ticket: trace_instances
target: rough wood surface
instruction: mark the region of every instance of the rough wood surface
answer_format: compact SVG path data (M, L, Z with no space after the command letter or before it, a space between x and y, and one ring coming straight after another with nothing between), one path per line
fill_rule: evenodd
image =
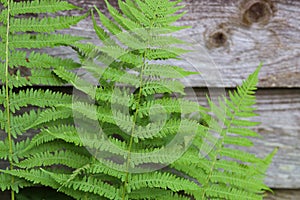
M255 147L250 150L260 156L264 156L269 153L275 148L278 147L279 149L268 172L266 183L273 188L296 188L300 189L300 150L299 146L300 142L300 89L291 89L287 90L283 89L279 90L259 90L257 94L257 113L261 115L252 120L263 122L254 129L258 132L265 138L261 140L255 140ZM200 104L205 105L205 91L201 89L190 89L187 94L187 98L192 100L197 100ZM223 90L210 90L208 94L212 97L219 95ZM4 168L6 163L0 162L0 168ZM23 136L23 139L31 135L28 134ZM6 133L0 134L3 137ZM194 94L198 97L196 99Z
M299 200L300 194L300 190L274 190L274 194L270 194L266 197L263 199L268 200Z
M276 188L273 192L275 193L273 194L267 194L269 195L265 197L264 200L299 200L300 192L300 190L276 190ZM10 196L9 192L4 192L4 193L0 191L0 199L3 200L10 200Z
M260 87L300 87L300 40L299 36L300 32L300 1L282 0L232 0L228 1L222 0L183 0L182 4L186 5L185 10L189 12L184 16L178 24L192 26L191 29L177 33L177 35L185 39L192 41L198 51L197 54L198 58L190 64L187 59L179 64L189 69L202 72L203 76L195 76L186 80L187 86L200 87L205 87L209 85L219 87L234 87L239 84L263 61L264 66L260 75ZM97 43L90 18L87 18L71 29L64 32L90 37L94 43ZM108 13L104 8L104 0L79 1L75 0L67 0L70 2L84 8L84 10L70 13L75 15L81 13L95 5L99 7L103 12ZM51 54L69 57L73 57L71 49L57 49L49 50ZM111 3L116 6L116 0L111 1Z
M257 112L260 116L254 118L252 120L262 122L254 129L264 137L264 139L255 140L255 147L250 150L260 156L264 156L275 148L279 148L278 152L275 156L267 174L266 182L270 187L277 188L300 188L300 150L299 146L300 142L300 89L296 89L292 90L259 90L257 93ZM200 104L205 102L205 92L196 89L188 92L188 98L195 100L193 93L198 95L197 100ZM218 93L222 93L222 90L218 89L219 90L211 90L209 94L213 97L218 96Z
M187 86L198 87L206 87L208 82L211 86L220 88L229 87L234 87L243 81L254 70L261 60L265 63L260 75L259 86L267 89L259 90L257 96L258 101L257 112L261 115L255 119L263 123L255 129L265 137L262 141L256 140L256 148L251 150L262 156L272 151L276 146L280 148L268 172L267 184L274 188L300 188L300 79L300 0L228 0L184 0L185 8L189 13L177 24L194 26L190 29L176 35L193 40L195 44L202 48L199 57L200 64L192 66L185 62L177 63L192 70L198 70L202 72L202 76L195 76L184 81ZM90 37L92 42L98 43L89 17L71 29L63 32ZM276 190L275 195L265 198L271 200L300 200L300 190ZM70 13L75 15L82 13L96 4L105 13L103 0L69 0L67 1L86 9ZM47 49L53 55L74 58L74 52L69 48ZM200 102L204 101L203 91L195 89ZM111 4L116 5L115 0ZM1 169L4 163L0 163ZM0 192L0 200L3 196ZM293 89L283 89L288 87Z

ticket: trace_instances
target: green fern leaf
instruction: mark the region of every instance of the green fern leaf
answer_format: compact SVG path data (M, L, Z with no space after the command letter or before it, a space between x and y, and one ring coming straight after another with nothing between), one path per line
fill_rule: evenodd
M25 133L29 128L28 127L32 125L37 119L39 114L40 113L33 110L30 110L30 111L21 115L15 116L11 116L11 133L13 136L13 137L17 138L17 135L21 135ZM6 131L8 131L9 126L6 126Z
M9 61L9 65L11 68L16 67L23 66L32 69L37 69L44 68L50 71L49 69L52 68L57 68L62 66L66 69L74 69L79 67L80 65L72 60L70 59L64 59L57 57L53 57L46 54L37 53L35 52L31 52L28 57L27 56L27 52L23 51L18 51L11 54L10 55L11 60ZM26 60L26 57L29 61L24 63L24 60Z
M44 171L34 169L28 170L11 170L9 171L0 169L0 171L6 174L21 178L33 183L34 184L42 184L46 186L49 186L56 189L60 186L59 185L56 181L52 180L51 176L46 173L42 172Z
M43 176L39 170L31 171L14 170L18 163L25 168L36 167L40 165L48 165L61 164L60 161L69 165L73 164L77 167L74 163L65 161L64 159L56 160L52 156L52 160L42 161L41 155L50 157L54 154L63 157L68 158L67 153L45 153L46 151L51 152L58 152L65 147L67 152L72 148L65 142L51 138L47 137L43 133L32 140L27 138L23 139L19 135L25 136L27 131L38 133L40 128L51 121L62 118L64 119L68 118L65 113L58 111L54 108L57 103L71 103L70 96L48 90L36 89L29 87L35 85L60 85L66 83L52 72L53 68L65 67L67 69L72 69L80 67L79 64L69 59L56 58L47 54L38 52L45 47L54 47L70 45L82 39L81 37L59 34L50 34L58 30L68 28L87 16L87 15L72 17L49 17L46 15L53 12L55 16L59 11L76 9L77 7L67 2L55 0L11 1L1 1L0 24L0 79L2 86L0 94L0 100L4 106L4 110L0 112L0 128L5 131L7 135L6 139L0 142L0 153L1 163L4 160L8 162L10 166L8 170L1 170L1 190L11 190L11 198L14 199L14 192L18 192L18 189L26 186L30 187L39 184L56 188L57 183L52 181L47 177ZM75 149L73 155L81 155L82 149ZM41 13L46 13L43 18L37 16ZM33 17L26 18L29 13ZM39 161L32 159L35 156ZM41 109L45 109L41 114ZM42 120L40 117L46 117ZM15 139L20 142L14 142Z
M7 144L2 141L0 141L0 159L7 159L9 156L9 148Z
M167 188L175 192L177 192L183 189L183 188L187 191L196 191L200 189L198 185L195 183L191 181L184 179L176 177L176 176L165 173L153 172L154 173L143 174L131 175L127 188L128 192L139 189L144 188L157 188L155 187L167 189L165 188Z
M77 146L83 146L82 140L81 139L78 134L78 129L77 129L73 126L63 125L59 125L61 126L53 126L49 127L43 131L41 132L44 132L54 138L63 140L64 141L71 143L73 143Z
M46 166L50 166L59 164L67 166L73 168L78 168L89 162L90 158L78 154L68 150L64 151L46 152L45 152L34 154L30 157L14 165L18 166L16 167L25 168L29 168Z
M79 8L65 1L53 0L34 0L32 1L18 2L13 2L11 5L11 15L14 16L18 14L35 13L54 13L58 11L78 9Z
M82 15L84 16L69 17L65 17L47 18L39 19L35 18L19 19L13 19L11 23L13 24L10 29L11 33L20 32L30 31L39 32L49 33L57 30L66 28L70 28L70 26L77 23L86 17L86 15Z
M110 185L105 183L99 179L97 179L93 177L83 177L82 179L78 178L72 179L71 181L67 181L71 178L67 175L61 175L45 171L45 173L49 174L53 179L65 187L70 188L81 191L93 193L98 195L101 196L112 199L121 199L119 195L119 190Z
M99 18L103 25L104 26L109 30L109 32L113 34L114 35L116 35L122 32L122 31L116 24L111 21L104 15L98 10L99 9L95 7L95 9L97 12L99 16Z
M190 200L190 198L179 195L173 192L172 191L155 188L145 188L147 189L142 189L135 191L131 192L128 196L129 196L129 199L147 199L164 200Z
M64 119L72 117L72 110L69 109L65 107L61 107L46 109L46 110L41 112L38 117L34 120L34 123L30 123L30 124L31 125L26 128L31 128L48 122L53 121L60 119Z
M31 105L41 107L43 108L46 107L54 106L58 104L64 104L62 103L68 104L72 101L71 96L65 95L61 93L56 92L52 92L49 90L44 91L42 90L38 90L28 89L24 91L21 91L17 94L13 93L9 96L11 97L10 104L10 108L13 113L21 107L26 107L24 106Z
M12 48L26 48L28 49L37 48L54 47L60 45L71 45L76 42L85 38L82 37L59 34L52 35L40 34L33 35L29 34L23 34L21 35L15 35L10 37L9 40L11 41L10 46Z
M7 174L2 174L1 172L0 177L1 182L0 185L0 189L3 191L8 190L12 190L18 193L21 188L33 186L33 184L23 179L17 178L15 178L14 182L11 181L12 177L11 175Z

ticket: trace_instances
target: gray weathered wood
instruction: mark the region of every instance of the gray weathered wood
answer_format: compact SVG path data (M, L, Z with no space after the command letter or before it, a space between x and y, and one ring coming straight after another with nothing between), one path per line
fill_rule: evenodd
M212 86L220 88L227 87L234 87L239 84L254 70L261 60L265 63L260 75L260 87L275 89L269 89L260 90L257 95L258 101L257 112L261 115L255 119L263 122L255 129L264 136L264 140L255 140L256 147L251 150L262 156L272 151L276 147L280 148L268 172L267 184L274 188L300 188L300 88L300 62L300 41L299 37L300 31L300 1L284 0L250 0L246 1L224 0L184 0L183 4L187 5L185 9L189 12L178 24L193 26L190 30L179 32L176 36L184 36L193 40L195 44L202 46L202 65L192 67L183 62L177 63L193 70L203 71L203 76L194 76L184 81L187 86L200 87L206 87L205 81L210 78ZM98 43L89 17L70 29L63 32L90 37L92 42ZM265 198L272 200L299 199L300 194L299 190L279 190L276 195ZM98 6L105 12L103 0L98 1L94 0L86 1L68 0L71 2L86 9L91 8L94 4ZM74 58L74 53L70 48L47 49L50 54ZM204 101L203 91L196 90L200 102ZM296 89L276 89L279 87L290 87ZM85 11L70 12L75 15ZM217 67L213 65L209 58L215 62ZM218 76L222 77L222 81L218 80ZM111 3L116 6L116 0ZM210 69L214 69L212 74ZM191 97L191 92L187 95Z
M300 190L273 190L274 194L267 194L269 195L265 197L264 200L299 200L300 192ZM10 200L10 196L9 192L4 192L4 193L0 191L0 194L1 200Z
M274 190L274 194L270 194L266 197L263 199L268 200L299 200L300 194L300 190Z
M261 115L252 120L263 122L253 130L257 131L265 138L255 140L255 148L251 148L250 150L260 156L264 156L271 152L274 148L278 147L279 149L268 172L268 176L266 182L271 188L300 188L300 150L299 146L300 142L300 89L288 90L281 89L283 90L259 90L257 94L257 113ZM200 104L205 105L205 92L207 91L196 89L187 91L187 99L195 100L195 94L197 94L197 100ZM217 96L221 90L216 91L211 89L208 94L213 97ZM5 167L3 162L0 164L1 168Z
M300 32L300 1L276 0L238 0L240 1L232 0L228 1L222 0L217 0L213 1L207 0L185 0L181 3L186 5L185 10L189 12L184 16L178 24L183 25L189 25L193 28L177 33L176 35L193 42L198 50L198 60L194 59L194 63L180 62L179 64L189 69L202 72L203 76L195 76L186 80L187 86L204 87L208 86L205 81L211 78L211 85L219 87L234 87L242 82L259 64L262 61L264 65L260 75L260 87L300 87L300 40L299 36ZM92 42L97 43L90 18L87 18L71 29L63 31L65 32L92 38ZM104 1L83 1L69 0L70 2L82 7L86 10L90 8L94 5L100 7L103 12L108 13L104 8ZM71 49L65 50L57 49L48 51L54 55L58 55L68 57L73 57ZM71 12L76 15L85 11ZM115 6L117 1L110 1Z
M255 139L255 147L250 150L260 156L264 156L271 152L275 148L279 148L278 152L275 156L267 174L266 182L270 187L277 188L300 188L300 150L299 146L300 142L300 89L295 89L293 90L259 90L257 93L257 112L260 116L254 118L252 120L262 122L254 130L261 134L265 139ZM205 94L202 90L188 91L188 98L195 100L194 94L197 94L197 101L202 105L205 100ZM210 94L213 97L218 95L222 90L215 91L211 89Z

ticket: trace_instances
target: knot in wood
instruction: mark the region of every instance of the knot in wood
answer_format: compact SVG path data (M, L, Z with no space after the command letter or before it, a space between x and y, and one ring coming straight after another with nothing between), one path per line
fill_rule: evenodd
M248 1L242 5L242 20L244 24L249 25L250 25L254 23L267 24L270 19L273 13L272 8L271 2L267 1L259 0L255 0L253 1Z
M217 30L213 32L209 35L208 44L209 47L212 48L216 48L224 46L228 45L227 44L228 36L226 32L221 29Z

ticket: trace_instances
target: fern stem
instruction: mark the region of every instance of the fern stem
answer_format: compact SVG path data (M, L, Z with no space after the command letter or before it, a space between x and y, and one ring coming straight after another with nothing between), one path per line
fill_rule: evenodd
M128 150L127 160L126 165L126 175L123 188L122 200L125 200L127 187L129 176L129 170L130 162L131 150L134 138L136 122L137 121L137 117L139 110L140 103L142 95L142 89L143 77L143 73L146 63L146 50L143 55L143 65L141 66L140 79L140 85L139 89L137 105L136 106L136 110L134 114L133 123L132 127L130 140Z
M221 137L220 141L221 141L217 147L216 153L213 159L213 163L205 184L203 193L202 198L203 200L207 199L205 197L207 190L209 187L210 186L209 183L214 171L216 163L218 159L217 158L222 148L222 146L224 142L227 131L228 130L231 128L232 124L236 117L236 113L240 111L240 107L244 101L245 95L243 94L239 100L239 101L236 107L238 108L238 111L235 111L230 118L229 122L226 128L223 128L221 132ZM247 87L247 92L250 88ZM226 113L226 110L224 110L224 113ZM225 118L224 121L225 123ZM250 83L249 85L251 85Z
M7 19L6 38L6 45L5 56L6 54L5 63L5 82L6 104L7 124L7 130L9 146L9 153L10 155L9 160L10 166L10 170L13 170L13 164L12 160L13 152L13 143L11 131L10 116L10 108L9 91L8 78L9 70L8 72L9 64L9 42L10 22L10 1L8 0L7 3ZM11 200L15 200L15 194L13 190L11 190ZM14 184L14 178L12 175L11 183Z

